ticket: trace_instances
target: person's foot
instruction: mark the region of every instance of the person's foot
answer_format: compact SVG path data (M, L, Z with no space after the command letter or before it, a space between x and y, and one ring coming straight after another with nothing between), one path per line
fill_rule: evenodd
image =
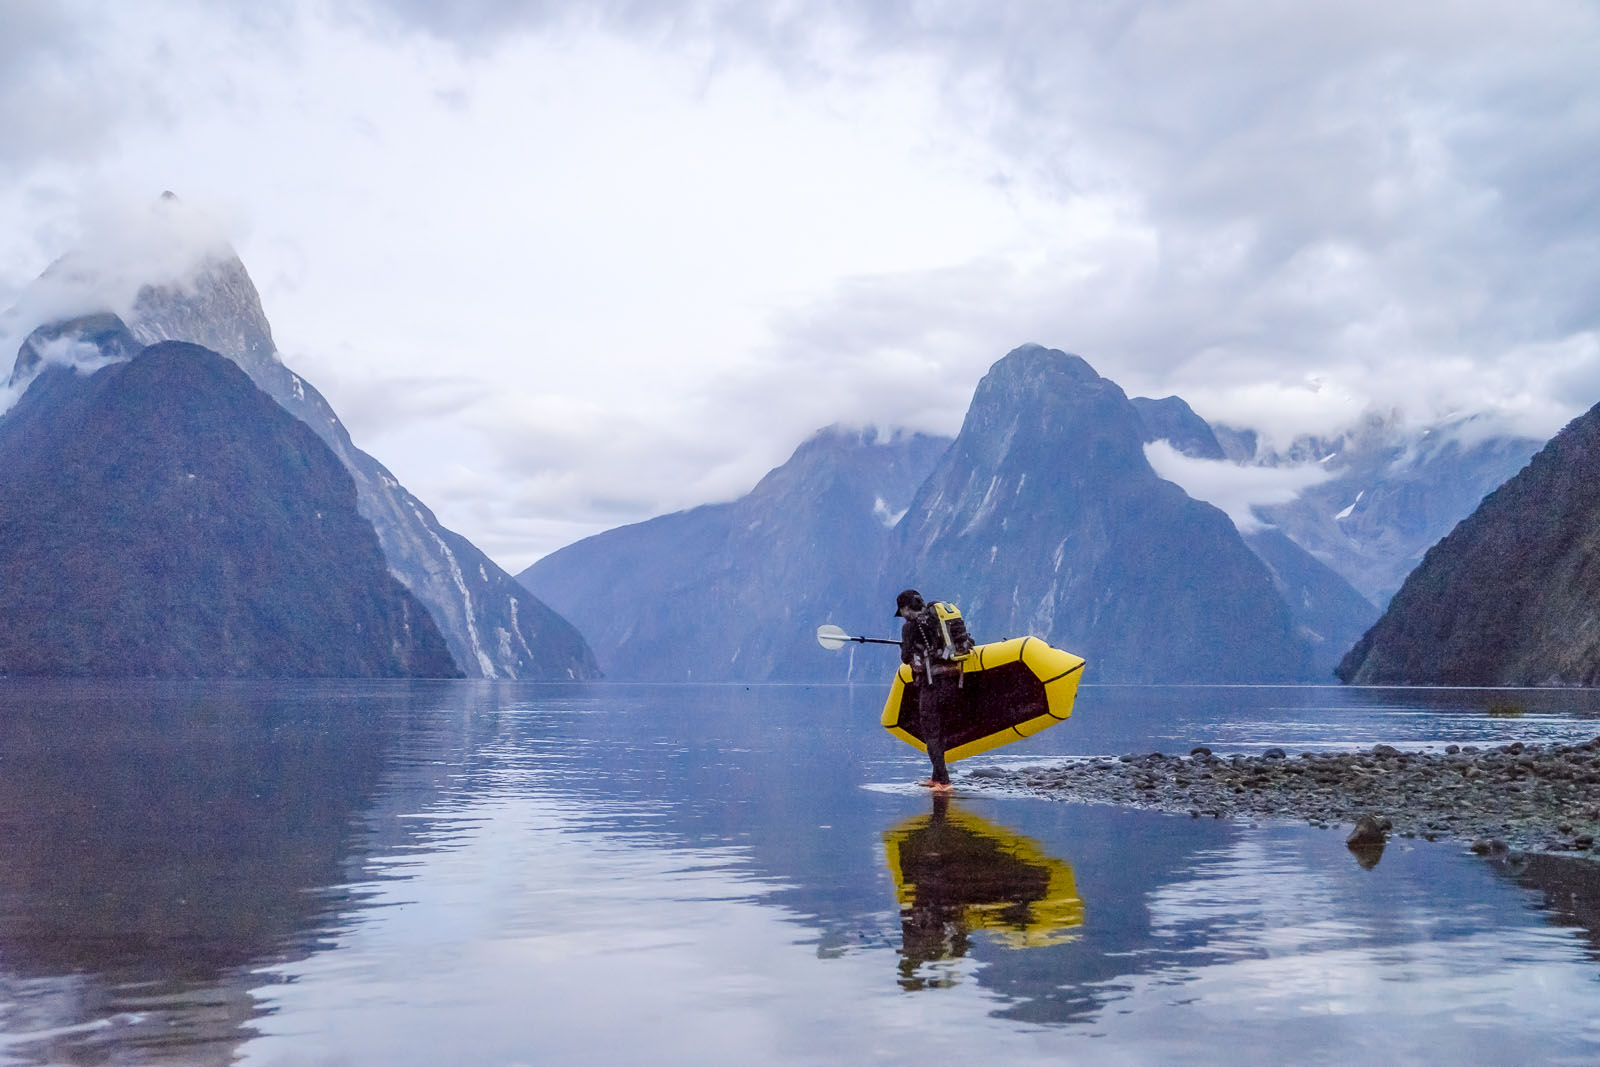
M932 782L930 785L931 790L937 794L948 794L953 792L953 785L949 782Z
M936 784L931 778L929 779L920 781L916 783L919 787L928 788L934 787Z

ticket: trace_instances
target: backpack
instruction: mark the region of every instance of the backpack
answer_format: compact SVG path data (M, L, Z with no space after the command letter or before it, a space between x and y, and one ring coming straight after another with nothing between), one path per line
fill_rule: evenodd
M968 631L958 608L947 602L933 601L928 604L928 610L937 624L937 633L943 647L934 651L935 656L944 661L959 661L971 654L976 646Z

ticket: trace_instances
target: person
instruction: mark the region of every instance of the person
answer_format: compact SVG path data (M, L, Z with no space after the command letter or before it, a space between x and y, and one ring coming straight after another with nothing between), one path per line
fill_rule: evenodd
M948 793L952 789L944 757L944 735L945 725L959 697L962 669L960 664L943 658L944 644L937 622L920 593L914 589L907 589L898 594L896 616L902 618L901 662L911 666L917 687L917 714L919 726L932 767L931 779L921 783L939 793Z

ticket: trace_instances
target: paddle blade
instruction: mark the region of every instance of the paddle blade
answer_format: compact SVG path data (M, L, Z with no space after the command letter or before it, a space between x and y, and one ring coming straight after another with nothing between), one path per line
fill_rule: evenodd
M817 628L816 636L819 643L824 649L836 650L842 647L851 640L847 632L838 626L831 624L825 624Z

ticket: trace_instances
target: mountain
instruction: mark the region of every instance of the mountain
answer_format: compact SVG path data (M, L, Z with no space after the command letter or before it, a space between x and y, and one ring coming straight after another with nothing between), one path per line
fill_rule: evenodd
M26 392L0 422L0 562L7 602L0 618L0 672L21 675L173 677L354 677L461 676L428 610L390 574L370 523L358 513L355 483L326 445L222 357L199 346L171 342L140 348L130 332L108 315L54 325L31 336L18 363L36 360ZM42 352L62 343L92 350L104 364L87 376L49 361Z
M542 679L591 678L599 672L592 654L580 633L461 536L449 530L379 462L355 446L332 408L313 386L282 363L255 286L234 252L223 248L208 255L180 279L142 285L124 322L139 346L172 339L199 344L233 361L286 410L309 426L329 446L355 480L360 513L372 523L390 571L419 599L438 625L456 662L470 677ZM72 280L89 271L70 256L52 267L41 281ZM12 375L14 385L26 381L39 361L23 352Z
M1378 617L1379 610L1343 577L1273 525L1240 530L1245 543L1268 568L1274 587L1291 613L1297 633L1310 649L1312 679L1330 679L1342 656ZM1220 461L1229 460L1229 453L1211 426L1178 397L1172 396L1157 400L1135 396L1131 401L1143 424L1145 441L1164 440L1190 458Z
M745 681L814 680L845 676L850 658L822 650L814 639L815 625L830 618L861 617L874 589L880 563L893 538L893 525L932 465L949 444L948 439L908 433L880 441L869 433L832 426L811 437L742 499L660 517L595 535L543 558L517 576L522 583L583 629L608 677L620 679ZM892 601L871 617L877 631L891 632Z
M1223 461L1227 456L1212 427L1176 395L1160 399L1135 397L1130 400L1142 423L1145 441L1166 440L1180 452L1193 458Z
M1339 677L1354 684L1507 685L1600 685L1600 518L1600 409L1600 404L1564 428L1516 475L1482 501L1480 506L1427 554L1390 603L1387 611L1340 664Z
M1209 427L1178 398L1132 401L1077 356L1026 345L997 362L979 386L957 439L898 437L884 443L836 427L817 434L743 499L670 515L600 534L549 555L518 577L588 634L608 675L618 678L742 681L836 679L853 669L849 654L821 652L811 636L817 623L834 622L867 636L897 636L892 599L906 585L959 604L980 641L1033 633L1088 657L1095 679L1106 681L1288 681L1327 678L1336 660L1377 612L1339 577L1282 535L1267 533L1249 546L1224 513L1155 475L1142 446L1159 434L1211 459L1224 455Z
M1028 344L998 361L979 384L959 435L917 494L897 531L897 549L886 563L887 585L914 585L930 596L957 601L979 641L1032 633L1085 656L1098 681L1153 682L1293 681L1312 673L1312 659L1266 566L1245 544L1227 516L1154 474L1142 450L1148 432L1138 407L1114 384L1077 356Z
M1328 479L1305 489L1291 502L1257 507L1256 514L1341 575L1374 604L1383 606L1422 559L1425 552L1479 505L1483 498L1519 471L1543 442L1497 430L1482 417L1463 418L1419 432L1405 428L1394 415L1370 414L1350 430L1330 437L1301 437L1282 450L1252 454L1250 462L1273 466L1316 463L1329 473ZM1221 437L1255 446L1253 435L1224 430Z

